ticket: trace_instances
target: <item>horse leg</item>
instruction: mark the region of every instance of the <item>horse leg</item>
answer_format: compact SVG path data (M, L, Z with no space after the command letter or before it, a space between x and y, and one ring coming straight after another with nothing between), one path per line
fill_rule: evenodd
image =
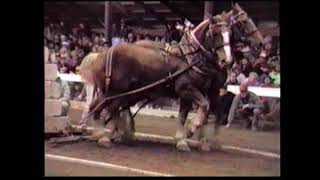
M119 100L111 102L108 106L106 106L101 114L101 119L105 120L104 121L105 126L110 130L110 133L107 134L109 135L102 133L99 132L104 130L98 129L93 134L93 136L100 136L100 140L99 138L98 143L99 144L106 147L110 147L111 145L111 140L113 140L121 136L121 132L118 132L118 122L120 118L120 113L119 111L120 104Z
M194 87L190 85L187 85L187 87L185 86L180 86L176 88L177 92L181 98L185 99L189 99L196 103L198 106L198 110L196 118L191 121L186 127L186 137L188 138L192 136L199 128L201 125L206 123L208 117L209 111L210 106L208 98L205 97L199 90Z
M122 132L118 130L118 122L121 118L120 117L120 112L115 109L117 111L110 111L113 113L109 116L111 116L112 120L109 121L113 123L110 129L111 131L111 135L109 135L109 136L105 134L103 137L98 140L98 144L100 145L108 148L112 146L113 145L112 141L121 141L121 138Z
M197 136L198 140L202 142L202 146L201 149L205 151L209 150L209 146L212 149L219 149L221 146L216 137L219 131L219 128L223 122L221 108L221 101L219 97L219 90L222 85L221 82L214 81L209 91L207 91L211 93L209 94L210 102L210 114L211 112L213 116L214 114L214 121L210 121L209 117L208 123L203 125L200 129L200 133L199 131L200 136Z
M122 110L120 114L121 118L120 116L119 127L117 128L121 129L125 130L124 131L123 139L126 141L130 141L133 137L135 131L135 127L134 120L132 117L132 112L131 114L130 108L125 108L127 109Z
M187 117L190 110L192 106L192 102L189 101L185 99L181 98L180 101L179 113L177 123L177 129L175 137L178 140L176 145L177 149L185 151L189 151L191 150L185 140L186 136L186 132L184 126Z

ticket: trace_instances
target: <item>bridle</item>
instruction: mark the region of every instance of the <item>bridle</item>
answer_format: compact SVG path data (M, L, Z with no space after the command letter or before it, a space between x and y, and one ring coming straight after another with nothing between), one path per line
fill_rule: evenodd
M212 53L213 51L214 53L215 54L217 50L223 48L227 46L228 46L232 45L230 43L230 39L228 42L224 42L220 45L216 47L212 48L211 49ZM213 28L217 26L228 27L230 26L227 23L223 22L221 23L214 24L212 27L209 28ZM221 34L221 32L216 33L212 33L212 31L209 31L209 33L212 39L214 39L214 37ZM223 29L222 30L223 32Z
M201 52L204 52L204 56L205 54L208 58L212 58L213 55L217 54L217 50L223 48L227 46L230 46L230 41L226 43L225 42L217 47L212 48L209 50L205 48L203 44L202 44L196 39L192 33L187 33L187 36L192 45L196 48L196 51L194 52L198 52L199 49L203 51ZM212 29L218 26L222 26L227 27L229 28L229 24L225 22L219 22L214 24L213 24L208 28L210 28L209 33L212 39L214 39L214 37L221 34L221 31L220 31L216 33L212 33L211 29Z
M259 29L255 27L252 31L248 32L246 32L246 30L244 28L245 24L244 26L244 21L243 21L238 18L242 15L246 15L247 14L243 11L241 11L236 14L237 15L231 16L231 21L230 26L235 25L243 32L244 32L245 35L244 35L246 38L251 36L257 32L258 30ZM252 21L252 19L247 17L246 21Z

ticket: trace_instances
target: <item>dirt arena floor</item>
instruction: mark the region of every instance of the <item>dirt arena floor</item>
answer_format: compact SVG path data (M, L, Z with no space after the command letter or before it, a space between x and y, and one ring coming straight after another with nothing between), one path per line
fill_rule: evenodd
M109 149L98 147L96 142L81 141L77 143L62 145L53 148L48 142L45 142L45 152L51 154L115 164L140 169L181 176L280 176L280 160L256 155L224 150L212 152L203 152L193 149L192 152L180 152L174 146L169 145L139 142L133 145L121 144L117 144L113 147ZM236 128L226 129L222 128L218 138L222 144L226 144L231 145L276 153L280 154L280 134L278 131L264 132L254 132ZM128 173L102 168L98 168L71 163L67 163L53 160L45 160L45 175L50 176L136 176L140 174ZM146 116L138 115L136 118L136 130L139 132L173 136L176 128L176 119L172 118L165 118L153 116ZM71 110L69 116L73 122L79 121L81 115L81 111Z

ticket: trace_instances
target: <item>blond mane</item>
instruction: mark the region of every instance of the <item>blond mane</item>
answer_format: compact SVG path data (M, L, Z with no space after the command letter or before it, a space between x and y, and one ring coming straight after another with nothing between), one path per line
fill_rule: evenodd
M103 61L101 61L105 58L102 58L101 53L90 53L84 58L79 68L80 72L79 73L83 81L86 83L94 85L97 79L97 77L100 70L101 72L101 63L103 63Z

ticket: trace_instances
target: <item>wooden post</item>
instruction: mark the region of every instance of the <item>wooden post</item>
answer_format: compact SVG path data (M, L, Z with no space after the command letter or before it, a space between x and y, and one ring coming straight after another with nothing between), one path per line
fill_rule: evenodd
M204 20L205 20L213 16L213 9L214 5L213 3L215 2L211 1L205 1L204 8Z
M113 45L112 44L111 37L111 28L112 14L111 3L110 1L106 1L105 4L105 16L104 20L105 28L105 38L108 45L109 46Z

